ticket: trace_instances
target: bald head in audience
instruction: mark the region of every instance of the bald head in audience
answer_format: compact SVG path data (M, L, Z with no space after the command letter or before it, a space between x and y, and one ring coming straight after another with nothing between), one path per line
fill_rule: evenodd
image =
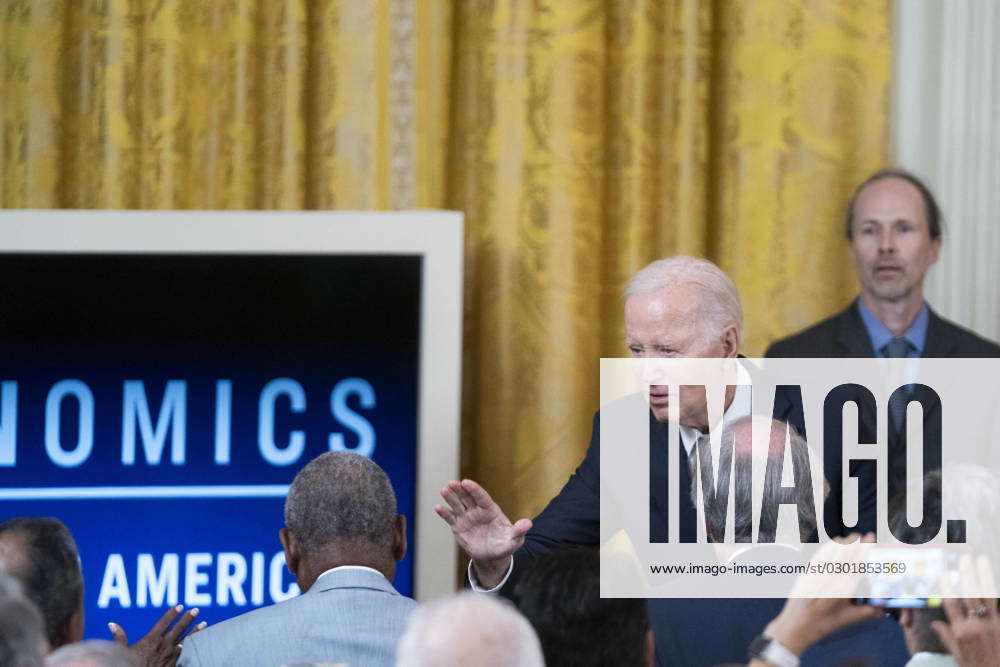
M411 617L406 631L397 650L397 667L443 667L456 665L475 664L481 667L544 667L545 663L539 641L529 622L511 605L505 601L491 596L469 592L463 592L451 597L431 602L420 607Z

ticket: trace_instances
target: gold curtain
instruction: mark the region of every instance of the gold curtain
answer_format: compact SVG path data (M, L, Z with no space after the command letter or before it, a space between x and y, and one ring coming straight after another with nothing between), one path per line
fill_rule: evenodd
M446 3L329 0L0 0L2 66L0 168L0 207L176 209L376 209L442 205L449 76L451 7ZM406 92L419 83L421 97ZM393 85L393 77L403 77L405 85Z
M623 355L620 290L629 275L652 259L683 252L715 259L736 280L744 299L748 329L744 352L759 355L770 340L832 312L856 291L839 224L840 209L852 185L887 159L890 58L890 2L863 3L852 0L789 0L778 2L668 0L3 0L0 15L0 206L9 208L328 209L455 208L466 213L466 286L463 397L463 474L481 480L513 518L533 515L556 492L584 453L598 396L598 358Z

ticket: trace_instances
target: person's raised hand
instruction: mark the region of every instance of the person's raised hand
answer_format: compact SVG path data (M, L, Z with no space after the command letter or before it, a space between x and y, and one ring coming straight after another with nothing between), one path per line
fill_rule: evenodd
M856 604L849 598L788 598L780 614L765 628L765 634L777 640L798 656L815 642L836 630L861 621L878 618L886 613L880 608L867 605Z
M948 622L934 621L932 627L957 663L963 667L978 667L996 665L1000 651L1000 616L997 611L997 589L992 571L986 558L981 556L974 561L971 555L962 556L959 566L959 575L963 598L948 597L943 600L943 606ZM951 586L946 586L946 593L952 593Z
M765 629L765 634L777 640L796 655L800 655L808 646L834 631L851 624L883 615L884 611L874 606L854 604L852 600L860 575L835 573L819 566L824 563L840 563L851 564L865 562L869 551L874 545L875 535L870 533L864 536L852 534L844 538L837 538L821 547L812 558L811 565L815 563L820 574L803 574L797 579L792 592L780 613ZM832 594L839 597L827 597Z
M134 651L147 667L172 667L176 664L181 652L181 642L199 612L197 608L192 609L182 615L183 605L177 605L168 609L145 636L129 647L127 636L123 628L117 623L108 623L115 642ZM193 634L205 628L207 624L203 622L196 625L187 635ZM174 622L180 615L180 620Z
M501 581L509 566L511 555L523 544L526 534L532 526L530 519L521 519L513 524L484 489L474 481L466 479L461 481L451 481L442 488L441 494L447 505L436 505L435 510L450 526L457 543L473 561L479 583L486 588L493 588Z

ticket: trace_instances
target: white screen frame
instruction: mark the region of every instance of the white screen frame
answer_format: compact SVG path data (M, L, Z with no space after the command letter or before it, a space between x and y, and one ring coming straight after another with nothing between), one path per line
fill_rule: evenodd
M417 462L415 517L418 527L414 556L414 596L423 601L455 591L457 554L452 535L433 510L443 485L458 476L461 381L464 229L462 212L436 210L395 212L246 211L2 210L0 214L0 252L88 253L377 254L418 255L422 260Z

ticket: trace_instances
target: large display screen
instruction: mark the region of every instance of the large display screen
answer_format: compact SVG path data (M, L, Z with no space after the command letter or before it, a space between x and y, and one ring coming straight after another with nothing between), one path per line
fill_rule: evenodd
M169 606L177 603L201 608L200 619L213 623L299 592L285 568L278 537L286 488L303 464L324 451L343 448L370 456L388 472L415 545L422 260L420 254L48 253L0 253L0 519L23 515L58 517L70 527L79 546L85 580L86 637L109 637L107 621L119 622L136 641ZM413 558L406 556L393 583L405 596L414 592Z

